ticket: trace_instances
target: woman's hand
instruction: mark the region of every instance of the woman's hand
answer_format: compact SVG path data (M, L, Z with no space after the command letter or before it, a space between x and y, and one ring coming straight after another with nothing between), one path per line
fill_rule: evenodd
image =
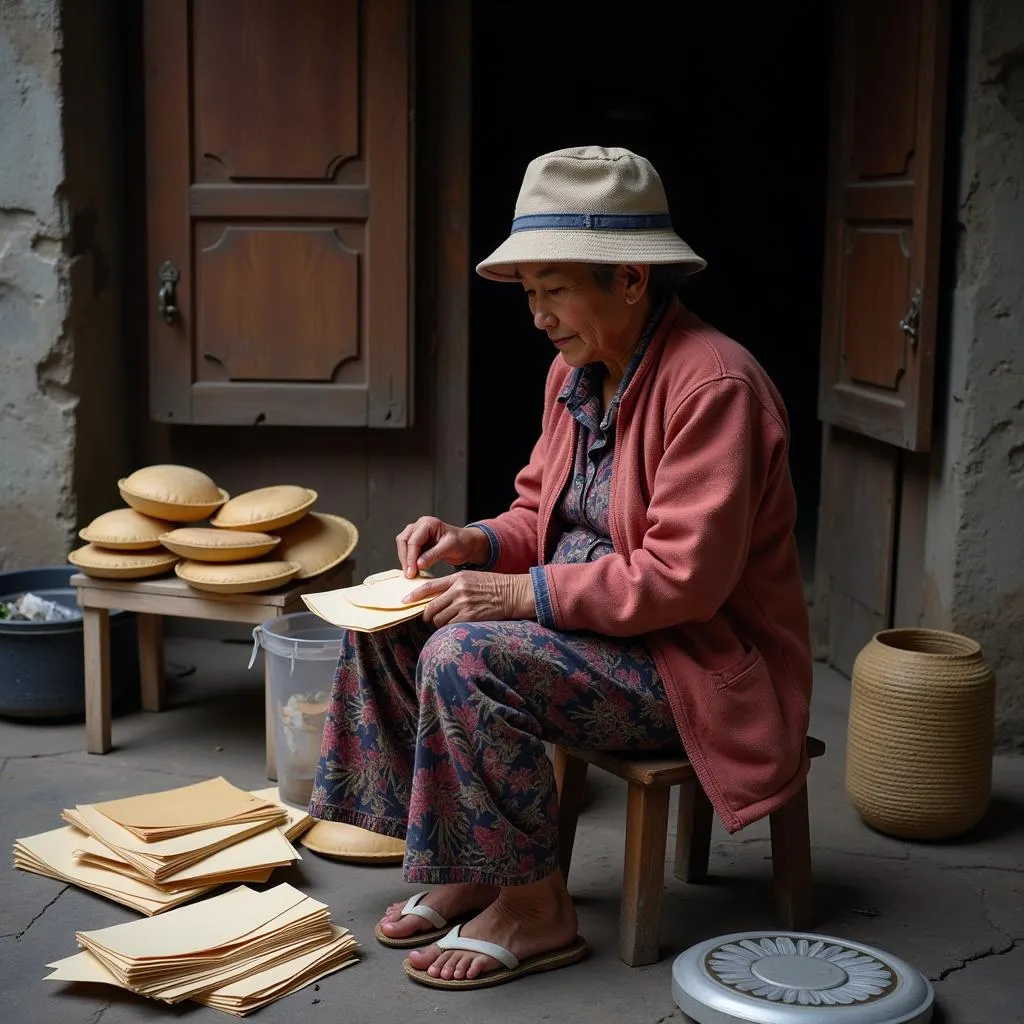
M490 544L487 536L481 529L452 526L433 516L422 516L396 536L398 559L406 577L411 579L416 577L419 571L428 569L441 560L455 566L461 564L484 564L490 556Z
M414 601L429 597L434 598L423 610L423 619L438 627L457 622L476 621L496 621L535 618L536 612L532 581L529 574L512 575L473 571L462 571L424 584L411 591L405 599Z

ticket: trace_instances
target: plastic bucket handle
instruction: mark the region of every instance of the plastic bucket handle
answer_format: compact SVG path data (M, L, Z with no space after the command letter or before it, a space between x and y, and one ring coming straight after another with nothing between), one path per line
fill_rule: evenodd
M262 625L255 625L252 631L253 645L248 665L250 671L255 663L260 647L277 657L288 657L290 664L290 675L294 674L295 661L315 661L336 660L338 653L333 653L328 657L323 657L324 645L323 641L312 641L300 637L292 638L266 631Z
M261 625L257 625L252 629L253 645L247 669L251 670L255 663L260 647L265 646L262 642L263 633L263 629ZM297 642L293 641L293 649L289 657L290 667L289 675L293 675L298 646Z

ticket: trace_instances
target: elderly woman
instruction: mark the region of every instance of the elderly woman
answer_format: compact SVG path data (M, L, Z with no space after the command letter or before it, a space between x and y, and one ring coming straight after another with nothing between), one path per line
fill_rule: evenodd
M542 429L508 512L461 528L426 515L397 535L398 559L410 581L409 599L433 598L419 617L384 632L348 635L334 683L310 813L406 840L404 880L431 888L389 908L376 930L384 945L412 948L405 971L424 984L471 988L574 962L587 951L557 860L557 795L544 741L600 751L685 751L721 821L731 833L778 808L802 785L807 769L804 747L812 676L808 625L793 530L797 507L787 462L788 421L780 396L750 353L688 312L674 294L680 277L705 265L673 230L661 181L648 161L626 150L585 147L542 155L527 168L509 238L477 268L484 277L521 286L536 327L557 350L547 377ZM425 582L411 580L443 561L459 571Z

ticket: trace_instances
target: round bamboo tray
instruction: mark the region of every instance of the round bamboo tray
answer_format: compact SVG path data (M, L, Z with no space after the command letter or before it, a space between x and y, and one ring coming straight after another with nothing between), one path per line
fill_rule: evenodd
M995 682L977 641L954 633L916 628L881 631L859 653L852 672L845 788L856 810L867 824L883 833L906 839L945 839L962 834L981 821L991 796Z

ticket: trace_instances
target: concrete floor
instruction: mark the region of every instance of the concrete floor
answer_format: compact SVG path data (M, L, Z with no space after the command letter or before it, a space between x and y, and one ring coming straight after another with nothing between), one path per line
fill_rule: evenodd
M306 852L299 868L275 874L331 905L334 920L349 927L363 946L361 963L260 1011L255 1019L266 1022L442 1021L449 1024L498 1020L653 1023L685 1020L670 998L672 957L694 942L727 932L774 926L766 822L729 837L715 824L711 884L687 887L666 872L662 962L644 969L627 969L617 956L617 905L623 842L624 786L592 771L590 805L581 820L571 886L593 955L581 965L481 992L440 992L417 986L401 973L401 953L377 945L372 928L385 904L412 890L401 881L400 869L342 865ZM936 1020L952 1024L1021 1024L1024 1020L1024 759L997 758L990 815L969 839L943 844L911 844L876 835L861 824L845 797L842 784L847 682L823 668L817 677L812 730L830 745L826 756L814 764L809 787L820 932L875 944L910 961L936 983ZM104 757L85 754L83 724L50 725L0 721L0 817L6 842L57 827L62 807L178 785L219 774L248 789L264 786L262 672L245 670L249 649L238 643L181 639L168 642L171 670L196 668L169 688L169 709L162 714L131 713L114 719L114 751ZM9 856L0 871L0 1019L23 1024L119 1024L174 1019L211 1022L228 1018L192 1003L169 1007L110 989L43 983L46 962L75 953L74 931L133 920L133 912L85 892L10 868Z

